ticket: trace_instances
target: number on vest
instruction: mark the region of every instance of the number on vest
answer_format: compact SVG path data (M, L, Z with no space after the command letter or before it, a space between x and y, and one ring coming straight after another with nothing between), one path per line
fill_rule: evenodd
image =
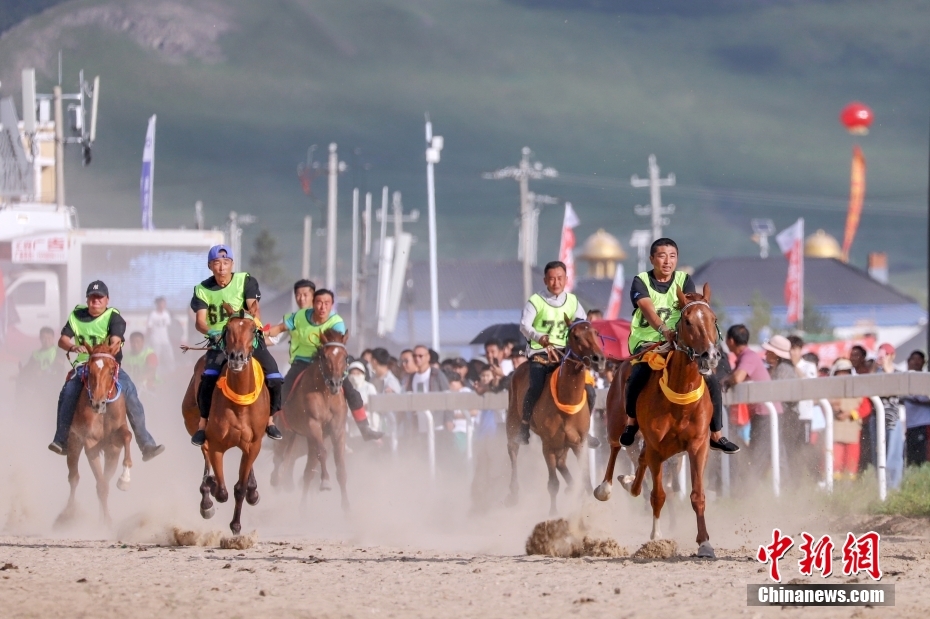
M208 306L208 324L217 324L229 318L229 315L222 305L214 305L212 304Z
M655 310L657 314L663 323L667 321L671 314L671 308L659 308ZM646 320L644 313L641 313L640 322L639 326L642 328L646 328L650 327L649 323Z

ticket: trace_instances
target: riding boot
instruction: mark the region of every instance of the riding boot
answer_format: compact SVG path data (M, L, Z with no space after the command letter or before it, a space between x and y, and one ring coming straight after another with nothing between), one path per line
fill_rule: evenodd
M535 405L542 393L548 372L548 368L546 364L538 360L539 354L536 359L529 360L529 384L523 400L521 424L516 439L517 443L528 444L530 437L530 423Z
M633 366L626 384L625 410L630 421L619 439L620 444L626 447L631 446L635 440L636 435L639 427L636 418L636 402L642 390L648 382L651 372L647 363L638 363Z
M723 408L721 388L715 376L709 376L704 379L711 397L713 408L713 413L710 425L711 434L721 431L723 427ZM734 454L740 451L740 447L722 436L719 440L710 439L710 448L724 453L728 455Z
M143 455L143 461L148 461L165 451L164 445L158 445L146 428L145 421L144 408L139 398L137 389L128 373L121 369L118 379L126 406L128 420Z
M205 420L208 419L210 410L212 403L212 395L219 377L219 370L212 371L208 369L201 376L197 394L197 401L200 412L200 417ZM202 446L206 439L205 430L197 430L191 439L191 443L196 446Z
M266 380L270 396L271 425L266 426L266 435L273 440L281 440L283 436L274 423L273 415L281 409L282 401L282 394L283 378L279 378Z
M58 399L56 433L53 441L49 446L50 450L60 455L65 455L68 435L83 384L76 370L65 383L62 388Z
M383 437L383 432L372 430L367 417L360 420L356 419L357 426L362 436L365 441L377 440ZM355 411L353 411L353 416L355 416ZM364 409L360 412L364 413Z

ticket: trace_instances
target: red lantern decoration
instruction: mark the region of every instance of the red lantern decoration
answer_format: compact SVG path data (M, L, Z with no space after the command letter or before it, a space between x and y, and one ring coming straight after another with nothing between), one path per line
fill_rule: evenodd
M840 115L840 120L850 133L856 135L864 135L868 133L869 126L873 123L874 117L872 110L867 106L859 102L852 102L842 109Z

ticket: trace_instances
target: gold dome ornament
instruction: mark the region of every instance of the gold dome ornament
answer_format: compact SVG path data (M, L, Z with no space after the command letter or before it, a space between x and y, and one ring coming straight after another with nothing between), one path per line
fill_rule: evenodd
M586 240L582 248L582 253L577 257L589 263L587 275L596 279L605 279L614 277L617 262L626 259L626 254L618 239L603 229L599 229Z
M804 251L806 257L819 258L829 258L842 259L842 250L837 240L822 229L818 229L815 233L811 235L805 240Z

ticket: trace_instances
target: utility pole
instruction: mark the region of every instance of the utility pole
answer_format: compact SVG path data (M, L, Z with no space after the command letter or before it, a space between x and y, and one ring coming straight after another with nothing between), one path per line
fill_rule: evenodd
M195 226L197 230L205 230L205 220L203 208L203 203L200 199L195 202Z
M58 208L63 208L65 204L64 165L64 124L62 100L62 91L60 85L56 85L53 89L55 133L55 161L56 183L56 204ZM25 109L24 112L32 112Z
M440 153L444 145L443 137L432 135L432 126L427 113L426 120L426 150L427 172L429 244L430 274L431 339L432 349L438 352L440 351L438 293L438 269L435 194L434 179L434 164L440 162Z
M647 271L647 261L648 251L652 243L651 230L635 230L631 237L630 246L637 248L638 262L638 269L637 273L641 273Z
M242 226L251 224L255 222L256 218L250 214L239 215L236 211L230 211L227 222L228 230L228 244L233 253L233 257L238 263L241 269L244 265L244 261L241 255L241 248Z
M350 306L350 321L351 329L357 333L359 332L357 319L358 315L359 287L359 274L358 270L359 262L358 258L359 242L359 188L353 189L352 216L352 229L351 282L350 293L351 297Z
M402 280L403 274L398 271L399 267L395 263L401 260L407 261L406 253L409 249L409 241L405 246L402 237L409 237L403 230L403 223L418 222L420 214L416 208L404 215L400 191L392 194L392 214L388 213L387 194L387 187L384 187L382 207L375 218L381 223L381 255L379 268L378 335L383 335L393 328L396 315L388 315L394 313L394 308L399 307L399 302L406 288ZM386 227L389 220L394 224L394 237L386 237Z
M659 178L660 171L654 154L648 157L649 179L640 179L635 173L631 178L631 183L634 188L640 188L649 187L651 202L649 206L635 205L636 215L651 216L652 232L652 242L662 237L662 227L669 224L670 220L665 216L674 214L676 207L672 204L662 207L660 187L675 186L675 176L672 172L665 179Z
M312 222L312 216L307 215L304 218L303 239L301 271L301 275L302 279L309 279L310 275L311 257Z
M531 163L530 159L532 152L529 147L523 147L522 152L522 157L519 165L500 169L493 172L483 174L483 178L490 179L512 178L519 183L520 191L520 224L521 232L519 253L523 268L523 286L524 298L528 298L532 293L532 261L531 232L530 228L533 222L534 200L531 200L528 182L532 179L553 178L558 176L558 172L554 168L544 167L542 163L538 162Z
M338 160L336 143L329 144L328 181L327 242L326 287L331 290L335 291L336 283L337 225L337 210L338 174L346 170L346 163Z

